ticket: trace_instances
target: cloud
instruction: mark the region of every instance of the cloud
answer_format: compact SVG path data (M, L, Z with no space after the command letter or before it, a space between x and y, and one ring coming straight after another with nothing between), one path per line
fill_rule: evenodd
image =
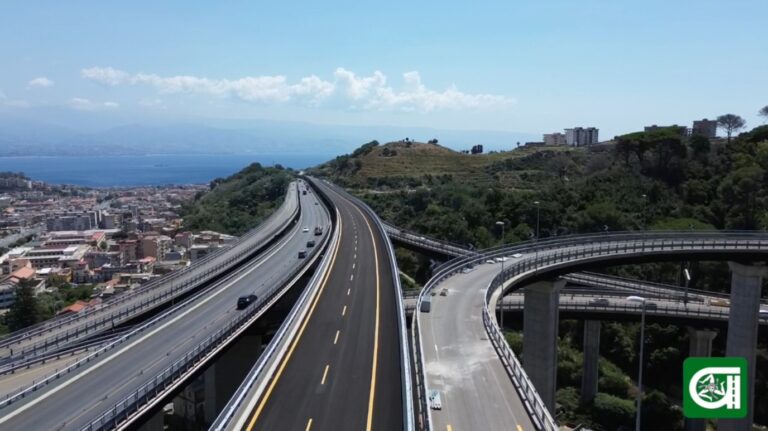
M28 82L28 86L30 87L45 88L54 86L54 81L51 80L46 77L42 76L44 77L38 77L33 79Z
M118 103L109 101L105 102L95 102L88 99L82 98L72 98L69 102L69 106L74 109L78 110L87 111L110 110L120 108Z
M138 102L139 105L145 108L154 109L166 109L166 107L164 103L161 99L157 98L153 98L155 99L143 99Z
M513 104L514 100L505 96L488 94L470 94L459 91L454 85L441 92L427 88L417 70L403 74L404 87L398 90L387 84L387 77L379 70L368 76L360 76L343 68L337 68L333 74L333 81L325 80L315 75L306 76L291 84L284 75L249 76L236 79L213 79L188 75L164 76L144 73L132 74L109 67L93 67L81 70L81 77L109 86L126 85L140 85L152 87L159 94L190 94L233 99L254 103L296 103L312 106L320 106L324 104L337 104L348 109L430 112L440 110L479 109Z
M129 77L128 73L109 67L104 68L96 67L83 69L81 71L81 76L84 78L95 81L108 86L115 86L125 82Z

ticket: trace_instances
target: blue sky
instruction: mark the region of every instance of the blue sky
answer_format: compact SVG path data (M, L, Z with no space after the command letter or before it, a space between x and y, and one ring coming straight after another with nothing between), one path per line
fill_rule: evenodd
M463 3L395 1L368 3L358 1L268 2L231 0L218 2L160 1L105 2L101 1L4 1L0 34L0 113L38 113L44 120L46 109L68 109L139 122L148 119L258 118L334 124L415 126L440 128L518 131L537 134L579 125L600 127L602 139L650 124L689 124L691 120L731 112L744 116L751 127L762 123L756 112L768 103L768 25L768 1L476 1Z

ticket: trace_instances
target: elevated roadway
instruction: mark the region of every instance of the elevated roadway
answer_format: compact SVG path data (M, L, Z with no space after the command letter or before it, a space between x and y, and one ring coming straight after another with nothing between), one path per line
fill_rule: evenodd
M13 363L36 355L49 354L84 339L114 328L122 323L192 291L202 285L217 279L221 275L234 268L260 250L291 225L299 215L297 183L292 183L281 206L262 224L222 250L208 256L189 267L148 283L134 290L114 297L99 305L74 315L57 317L0 339L0 365L13 366Z
M400 323L402 316L397 304L400 294L393 270L391 249L373 214L345 193L322 182L314 182L338 211L338 243L331 256L327 271L320 280L293 337L286 339L285 353L275 361L276 372L265 380L263 391L246 390L247 394L229 423L222 425L222 429L271 430L384 430L405 429L408 421L404 398L402 337Z
M6 398L0 412L0 429L39 430L56 430L103 429L128 424L145 409L170 391L198 369L250 322L256 319L300 272L306 261L297 257L299 250L306 249L307 239L321 239L312 235L311 228L322 225L326 237L330 223L328 214L323 205L315 205L315 194L301 196L302 211L299 222L292 226L286 236L264 253L201 294L171 309L147 327L138 329L112 348L104 351L97 357L90 356L91 360L51 381L10 404ZM237 297L251 293L258 294L259 301L246 310L236 310ZM317 248L312 248L306 260L317 258ZM302 232L305 226L310 232Z
M543 400L504 339L495 320L496 304L503 290L511 291L540 280L549 280L568 273L614 264L661 260L707 259L758 260L768 258L768 235L756 233L702 232L675 232L669 233L650 232L639 234L618 234L579 236L522 245L466 257L444 266L427 285L421 295L419 304L430 296L434 312L417 313L414 322L414 349L421 358L417 358L417 367L423 372L423 380L419 381L422 408L426 410L428 390L439 388L445 392L442 411L424 411L424 418L435 429L457 424L468 429L492 429L500 423L516 423L522 429L555 429L555 424ZM463 367L461 377L445 371L462 365L460 357L474 358L467 364L484 364L491 361L494 349L496 354L495 361L505 369L510 386L500 389L478 387L474 382L490 381L499 374L489 366ZM461 346L486 333L484 351L479 345L470 350ZM478 265L498 256L509 256L502 275L500 263ZM445 288L451 293L445 296L431 296L430 291ZM520 419L520 407L526 412L533 423L526 423ZM454 318L463 323L457 328L450 323ZM477 405L467 401L476 397L481 400ZM457 336L465 343L455 343ZM468 413L467 405L471 405L472 414ZM510 257L520 252L518 259Z

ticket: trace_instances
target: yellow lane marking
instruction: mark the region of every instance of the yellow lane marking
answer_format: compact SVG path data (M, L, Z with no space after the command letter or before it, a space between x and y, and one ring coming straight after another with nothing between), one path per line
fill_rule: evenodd
M337 247L335 251L330 264L322 282L319 291L313 301L307 316L301 326L297 335L293 341L281 364L262 399L252 417L246 429L248 431L252 431L259 416L263 410L293 353L311 318L318 302L323 293L335 263L339 251L341 247ZM343 234L342 221L339 216L339 244L341 244L341 238ZM306 429L308 430L311 425L312 421L311 417Z
M329 365L328 363L325 367L321 382L321 385L324 385L326 381L326 379L329 369Z
M446 431L453 431L453 429L451 425L449 424L448 424L446 429L448 430Z
M360 213L367 225L373 246L375 267L376 283L376 302L374 340L372 367L371 381L366 429L366 431L370 431L372 428L373 412L375 396L376 379L378 360L379 328L380 320L380 288L379 265L377 242L370 224L365 216L359 208L355 205L355 209Z
M340 333L340 330L337 330L335 336L333 344L337 344Z
M347 309L347 306L345 305L344 304L343 309L341 315L344 316Z
M313 422L312 418L309 418L308 422L306 426L305 431L309 431L311 429L312 423Z
M516 425L517 431L523 431L523 429L521 425L518 424Z

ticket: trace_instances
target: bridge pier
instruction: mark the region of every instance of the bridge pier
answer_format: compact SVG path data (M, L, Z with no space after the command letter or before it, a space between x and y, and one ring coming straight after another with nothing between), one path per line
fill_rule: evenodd
M204 418L207 425L211 425L227 403L262 352L262 337L258 335L252 335L246 333L210 367L203 373L204 387Z
M718 332L710 330L688 327L689 337L689 357L710 357L712 350L712 343ZM706 431L707 419L693 419L685 418L684 421L685 425L684 427L685 431Z
M583 352L583 363L581 387L581 403L587 403L592 402L598 391L599 350L600 342L601 322L597 320L584 320L584 327Z
M535 282L525 288L524 297L523 367L530 378L546 407L552 412L555 408L555 399L557 368L557 351L559 292L565 284L565 280Z
M726 356L739 356L747 359L747 381L748 385L747 398L747 416L742 419L724 419L718 420L718 429L722 431L748 431L752 429L754 413L754 390L759 308L759 302L763 277L767 274L765 265L751 265L734 262L728 262L732 275L731 279L730 308L727 337Z
M161 408L150 418L143 423L137 429L137 431L163 431L165 428L165 411Z

